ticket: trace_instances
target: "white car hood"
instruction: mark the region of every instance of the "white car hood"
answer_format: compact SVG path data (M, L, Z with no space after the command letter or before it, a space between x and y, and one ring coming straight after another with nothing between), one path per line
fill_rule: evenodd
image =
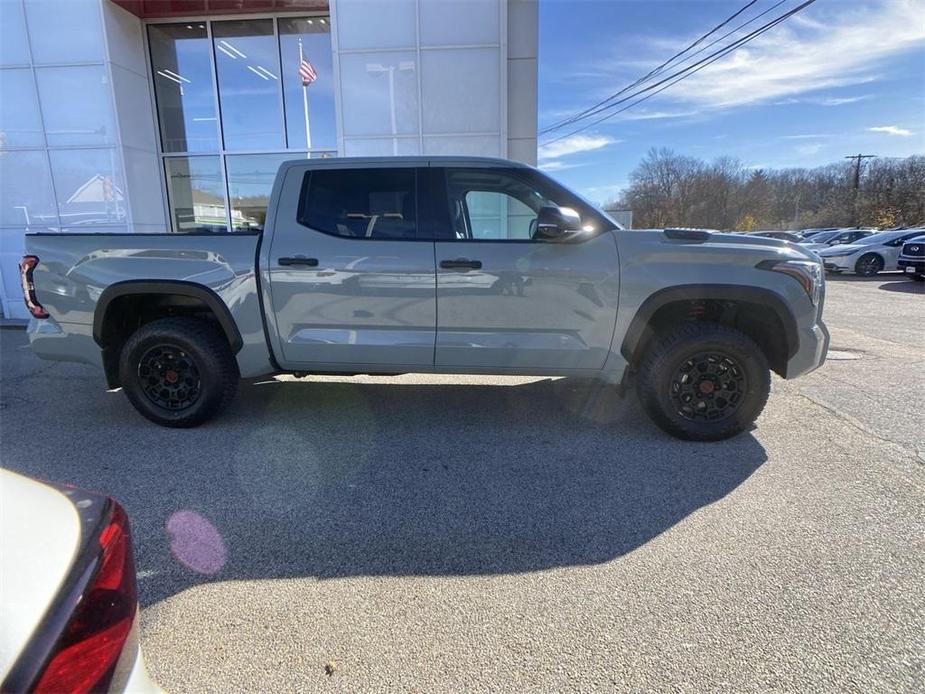
M80 544L81 525L77 511L68 497L51 487L0 468L0 626L0 681L5 677L46 611L68 573Z
M850 252L852 253L861 251L867 248L874 247L879 244L870 245L860 244L840 244L817 252L819 256L824 257L834 255L838 255Z

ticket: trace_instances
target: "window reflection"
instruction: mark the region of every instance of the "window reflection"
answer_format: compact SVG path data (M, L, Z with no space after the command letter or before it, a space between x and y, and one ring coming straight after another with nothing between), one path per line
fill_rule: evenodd
M79 150L51 150L49 154L59 213L62 227L122 224L126 222L126 206L124 196L124 187L116 149L103 149L93 150L83 149Z
M329 17L279 19L279 33L288 140L288 147L298 149L336 147L336 135L333 68ZM309 64L315 80L304 80L300 73L301 58Z
M167 152L218 151L217 123L210 56L206 27L204 23L154 25L148 27L151 57L163 151Z
M341 59L344 129L348 136L395 135L417 135L419 126L417 78L415 53L400 51L343 55Z
M279 59L272 19L213 22L212 26L225 148L241 150L278 149L284 146L282 119L279 96Z
M31 69L1 69L0 74L0 93L4 94L0 102L0 149L15 147L41 147L44 143L41 120L39 113L35 86Z
M84 66L61 66L36 68L35 72L46 138L49 146L95 145L110 144L116 142L110 91L106 69L102 66Z
M44 151L2 151L0 155L0 179L3 183L0 198L0 226L18 226L30 228L56 226L59 222L56 210L48 162Z
M173 157L165 159L168 193L173 229L179 232L206 231L218 232L227 230L226 203L219 156L197 156L195 157Z
M232 227L234 231L262 230L265 223L267 205L274 180L280 164L299 155L295 153L280 154L234 155L226 157L226 168L229 184L232 218Z

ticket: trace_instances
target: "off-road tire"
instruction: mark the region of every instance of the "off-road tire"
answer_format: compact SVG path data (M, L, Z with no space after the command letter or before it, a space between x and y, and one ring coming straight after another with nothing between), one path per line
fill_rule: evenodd
M164 427L187 428L198 426L216 415L230 403L236 393L240 377L235 358L225 337L218 327L206 320L188 317L176 317L160 319L144 325L128 338L121 352L119 369L122 387L127 397L139 413L151 421ZM172 409L156 402L149 393L158 386L151 385L158 376L150 371L151 359L157 364L157 354L164 350L169 354L178 354L185 363L190 364L198 387L189 389L197 394L188 404ZM144 368L148 375L147 379L140 373Z
M770 389L770 371L765 355L754 341L739 330L711 322L691 322L683 325L670 333L655 337L648 347L639 367L636 384L638 397L647 414L661 429L680 439L698 441L717 441L731 437L749 428L765 407ZM744 379L738 401L729 414L712 420L682 415L679 403L672 394L679 371L692 359L706 353L726 356L739 368Z
M855 270L857 275L865 277L872 277L876 275L884 269L884 259L875 253L868 253L863 255L856 261Z

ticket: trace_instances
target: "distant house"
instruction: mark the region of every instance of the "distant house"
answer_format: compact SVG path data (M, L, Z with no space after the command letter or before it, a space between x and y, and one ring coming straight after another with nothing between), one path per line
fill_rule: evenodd
M633 211L628 209L622 208L612 204L604 205L604 211L606 212L625 229L631 229L633 225Z

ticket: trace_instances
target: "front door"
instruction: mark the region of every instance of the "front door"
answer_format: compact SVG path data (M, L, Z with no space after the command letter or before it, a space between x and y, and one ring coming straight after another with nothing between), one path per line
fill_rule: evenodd
M617 311L619 267L615 237L608 231L612 225L601 215L550 180L527 168L438 168L433 175L445 175L449 231L434 245L437 264L437 341L435 360L436 367L473 367L515 371L551 371L592 370L602 368L610 348ZM551 205L571 206L580 212L586 231L567 243L533 240L538 209Z
M284 185L267 260L270 283L270 307L277 331L278 358L284 368L347 369L432 367L436 325L435 272L432 240L418 241L418 168L392 167L353 169L320 166L310 171L290 169Z

